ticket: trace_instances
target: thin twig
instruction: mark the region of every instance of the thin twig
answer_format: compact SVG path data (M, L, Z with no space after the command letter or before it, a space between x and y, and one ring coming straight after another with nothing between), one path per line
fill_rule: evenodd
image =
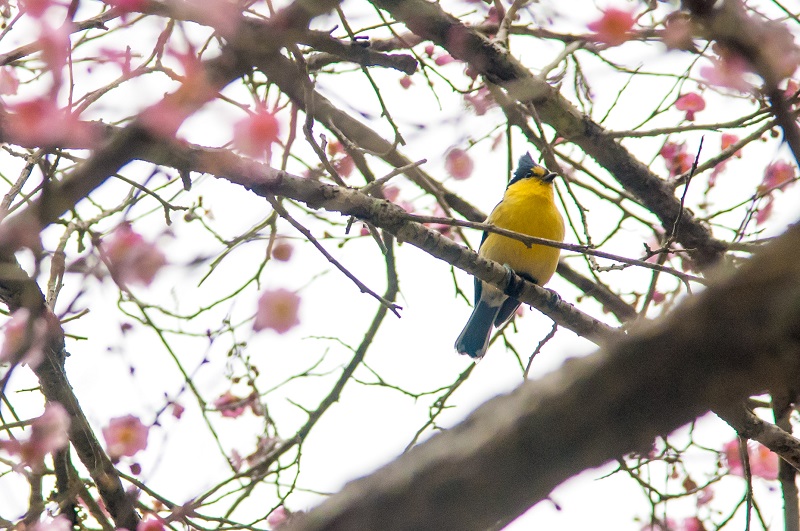
M293 227L304 235L323 255L332 264L338 269L357 286L362 293L366 293L376 299L384 306L390 310L399 318L400 316L399 311L402 307L388 300L374 292L359 280L329 253L318 241L309 230L293 218L274 196L266 198L278 214L289 222Z

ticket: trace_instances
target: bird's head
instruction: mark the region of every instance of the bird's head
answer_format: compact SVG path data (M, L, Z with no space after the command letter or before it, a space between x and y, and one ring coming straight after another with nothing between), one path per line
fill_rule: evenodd
M519 160L518 166L511 181L509 182L509 186L523 179L531 178L535 178L547 183L551 183L557 174L550 172L544 167L535 163L529 153L525 153Z

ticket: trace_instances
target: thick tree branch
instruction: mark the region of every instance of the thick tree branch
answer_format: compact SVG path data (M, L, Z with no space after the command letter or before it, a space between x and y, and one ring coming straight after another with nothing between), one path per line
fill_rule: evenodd
M529 282L516 275L509 279L505 268L498 263L483 259L475 253L417 222L410 221L409 216L402 208L387 201L374 198L356 190L343 188L293 176L285 172L275 170L263 164L234 155L224 150L203 150L196 151L191 163L193 170L206 172L225 178L246 188L263 197L274 195L285 196L305 203L312 208L320 208L367 221L394 234L400 241L407 242L444 261L513 294L517 299L534 307L562 326L592 341L599 342L605 341L621 333L560 299L556 293Z
M368 477L354 482L289 528L296 530L402 529L479 530L518 515L547 496L554 487L571 476L632 451L649 449L654 437L665 434L712 409L720 410L769 388L782 388L797 377L800 366L800 260L793 259L800 244L800 226L795 226L756 255L734 275L718 282L665 318L587 358L567 362L562 369L540 380L526 382L511 394L488 401L455 428L439 434Z
M398 70L408 75L412 75L418 68L418 60L409 54L388 54L379 52L373 49L368 42L345 42L331 37L328 32L308 31L300 40L301 44L306 44L319 53L312 55L306 60L309 70L314 71L328 65L342 61L347 61L367 67L372 66L380 66Z
M7 222L20 226L30 222L35 215L39 224L50 223L131 159L135 158L173 167L182 172L194 171L207 172L206 168L195 166L191 159L203 148L151 137L148 132L135 124L122 128L95 124L96 136L112 139L100 151L76 169L62 182L49 188L51 200L36 202L32 208ZM339 131L360 148L377 153L387 162L397 167L410 167L406 174L424 190L442 199L451 207L470 221L483 222L487 215L443 186L397 151L394 146L371 129L334 106L313 88L305 87L303 79L308 77L289 60L266 49L248 48L244 54L247 59L244 63L256 62L272 80L300 106L333 131ZM562 264L558 269L571 283L580 282L579 288L589 295L596 297L623 322L632 309L617 296ZM251 34L247 41L269 38L271 24L248 21L248 27ZM229 61L217 61L223 64L218 67L213 60L206 63L206 69L218 78L222 76ZM312 110L307 109L306 97L313 98ZM66 148L82 146L62 145ZM14 143L14 138L3 138Z
M192 171L205 172L224 177L265 197L280 195L304 202L315 208L322 208L367 220L431 254L504 289L508 287L507 271L501 265L482 259L474 253L421 224L408 220L408 214L400 207L357 191L288 175L246 158L234 155L227 150L191 149L184 146L180 149L142 150L142 157L156 163L162 162L162 157L169 157L172 164ZM124 493L115 471L87 422L59 363L64 340L59 346L52 347L47 361L36 370L46 398L63 403L73 419L70 435L77 452L97 484L105 487L101 494L119 526L131 528L120 522L130 522L136 515L128 507ZM594 341L607 340L620 333L562 301L552 292L515 276L509 284L522 287L516 298L535 307L552 318L560 325ZM12 310L23 305L31 307L44 305L44 298L38 287L15 262L5 262L0 269L0 297ZM176 152L183 160L175 161Z
M404 173L422 189L436 197L441 197L447 205L470 221L483 222L487 215L445 187L419 167L411 165L412 161L403 155L391 144L374 131L335 106L311 86L306 74L298 69L291 61L279 55L268 55L260 59L253 59L272 82L276 83L295 103L331 130L340 132L346 136L348 141L365 150L378 154L388 163L396 167L412 166ZM580 288L587 293L601 298L600 302L612 310L623 323L626 318L621 315L629 315L635 311L617 296L574 271L564 263L559 268L559 273L565 275L570 282L581 282ZM598 288L591 291L587 283L591 283ZM306 100L313 99L312 105Z
M795 469L800 471L800 439L795 438L789 432L785 431L775 424L764 421L742 404L736 404L714 412L732 427L743 437L757 441L780 456Z
M50 332L44 361L34 369L44 395L48 402L58 402L65 408L70 417L69 439L89 473L118 528L135 529L139 520L132 503L125 492L115 468L99 442L86 418L67 378L64 369L65 346L63 334L59 327L58 334ZM45 311L45 298L38 286L13 259L0 264L0 299L12 312L23 307L31 309L34 315ZM52 319L48 319L52 328L57 322L57 318L51 314Z
M635 196L656 215L667 232L672 233L676 220L681 221L675 231L676 238L685 248L690 249L693 259L701 266L711 265L722 256L726 245L712 237L711 232L689 212L683 211L680 202L669 185L633 156L598 124L579 112L577 108L544 80L534 75L505 50L493 44L483 35L442 10L440 5L422 0L373 0L375 5L389 12L395 19L404 23L412 32L426 40L430 40L443 47L453 56L469 64L471 68L485 76L487 80L507 90L511 97L523 104L533 104L544 122L554 128L560 136L574 143L606 169L627 190Z
M637 314L636 310L617 295L606 287L582 275L570 267L563 260L558 263L557 272L559 275L582 291L586 295L594 298L603 305L604 309L612 313L621 322L626 322L636 318Z
M314 89L306 73L290 60L278 54L261 54L251 59L259 69L303 110L330 130L345 135L345 140L370 153L374 154L396 168L409 167L405 175L422 189L436 197L441 197L447 205L468 219L475 221L483 221L487 216L458 195L445 188L408 158L398 151L396 145L388 141L376 132L334 105L326 98Z
M0 298L12 311L22 307L30 308L34 316L44 311L45 299L38 286L17 263L14 254L19 246L19 234L25 234L33 228L40 230L54 222L130 161L164 148L163 139L156 138L141 117L128 126L114 131L108 140L61 181L46 183L39 197L20 213L3 221L0 233ZM118 528L136 529L139 519L113 465L95 436L67 379L64 369L65 351L63 333L53 335L47 347L45 360L35 370L45 397L48 401L62 403L71 417L70 440L84 465L88 470ZM256 41L244 22L242 29L219 56L204 63L208 91L199 91L187 84L165 98L164 102L181 109L187 116L199 108L221 88L253 68L239 59L246 55L242 50L255 47ZM276 50L287 43L298 31L306 28L311 17L334 7L337 1L314 2L299 0L277 14L271 23L273 31L269 40L257 43L262 48ZM4 114L0 114L0 137L7 140L2 121Z
M63 181L49 184L38 198L22 212L3 222L6 237L0 236L0 255L7 256L16 244L9 236L30 225L43 228L56 220L131 160L140 157L145 149L159 149L164 139L155 137L147 125L146 116L149 110L158 112L159 105L172 109L178 109L187 117L217 94L226 85L250 71L253 66L246 61L255 51L274 53L294 40L307 26L312 17L330 10L340 2L333 0L318 2L298 0L276 14L270 21L256 23L247 19L241 19L238 29L218 56L203 63L205 90L198 90L197 86L189 83L183 85L157 105L145 111L132 123L116 132L84 162L71 171ZM179 7L188 13L197 11L201 21L206 14L187 4ZM160 13L169 7L152 1L147 6ZM6 140L2 120L0 114L0 138ZM268 38L264 39L264 31L268 31Z

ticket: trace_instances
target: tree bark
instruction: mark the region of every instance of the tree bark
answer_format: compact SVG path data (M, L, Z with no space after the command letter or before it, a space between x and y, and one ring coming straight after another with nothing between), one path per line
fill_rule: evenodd
M719 280L702 293L686 301L671 314L586 358L568 361L560 370L539 380L525 383L512 393L488 401L457 426L434 437L368 477L351 482L341 492L290 525L289 530L401 530L416 529L459 530L486 529L498 521L512 519L548 495L561 482L582 471L634 451L648 451L655 437L668 433L712 409L723 410L753 394L774 388L786 388L786 382L797 378L800 355L800 226L794 226L755 256L736 273Z

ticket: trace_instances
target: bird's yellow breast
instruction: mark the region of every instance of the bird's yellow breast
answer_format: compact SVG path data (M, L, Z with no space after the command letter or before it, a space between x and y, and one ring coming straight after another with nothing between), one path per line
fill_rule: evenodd
M487 222L499 227L529 235L563 242L564 234L564 224L563 219L554 202L553 185L535 178L525 178L508 187L501 202L497 205L488 218ZM552 277L557 265L560 252L558 248L536 245L527 248L522 242L496 234L489 233L479 249L479 255L509 266L518 273L526 273L535 279L542 286Z

